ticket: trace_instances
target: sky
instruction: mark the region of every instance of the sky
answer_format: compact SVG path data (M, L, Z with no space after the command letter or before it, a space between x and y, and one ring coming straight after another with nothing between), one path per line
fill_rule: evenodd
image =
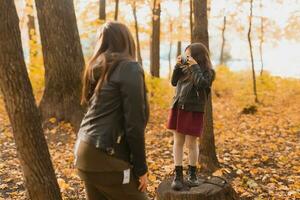
M239 11L238 21L228 22L228 30L225 34L226 38L226 50L231 56L231 60L226 64L233 70L250 70L249 50L247 40L249 4L247 3L238 6L233 3L237 0L212 0L209 18L210 51L211 51L213 62L217 66L220 52L221 40L221 32L220 28L222 24L224 15L229 16ZM264 67L274 75L300 78L300 39L297 41L289 40L282 38L276 40L268 38L263 47ZM184 28L181 38L183 42L183 49L190 43L189 22L189 0L183 0L183 20L179 19L178 5L179 0L162 0L161 11L161 19L163 35L161 42L161 77L167 77L169 64L167 59L167 55L169 50L169 43L168 39L170 35L166 30L170 19L178 23L182 23ZM253 13L256 17L253 21L254 30L259 27L259 22L258 18L262 16L273 21L280 30L284 29L291 14L296 13L299 17L300 13L300 0L262 0L263 6L262 11L259 7L259 0L255 0ZM75 0L76 15L80 33L82 35L88 32L86 22L97 19L98 11L98 0ZM147 28L151 22L151 10L150 3L138 4L137 14L140 28ZM25 55L28 54L28 48L26 24L24 18L24 0L16 0L19 16L21 20L22 38ZM120 9L119 14L128 22L133 23L133 18L130 6L125 4L124 0L120 0ZM256 70L259 72L260 68L257 33L253 33L253 46ZM84 52L88 57L93 46L94 37L90 34L89 37L80 39L84 48ZM149 45L144 46L142 56L145 62L145 69L149 68ZM150 43L150 34L140 33L140 40L146 44ZM112 12L114 9L114 0L106 0L107 5L107 12ZM175 64L176 40L172 47L172 64ZM86 6L90 6L87 17L83 22L80 17L82 13L86 11ZM242 32L238 33L234 28L236 24L244 28ZM298 33L300 30L293 30ZM177 34L175 30L173 34ZM274 31L271 28L270 32Z

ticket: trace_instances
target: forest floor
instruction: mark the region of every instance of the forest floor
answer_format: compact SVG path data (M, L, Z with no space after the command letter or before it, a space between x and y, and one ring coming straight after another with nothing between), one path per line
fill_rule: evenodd
M222 168L214 174L227 177L242 199L300 199L300 89L300 81L269 77L264 84L271 88L260 85L258 88L269 92L260 92L261 103L254 104L257 108L257 112L250 114L241 114L244 107L251 105L249 100L245 100L244 95L251 90L247 85L238 84L241 79L236 79L226 87L222 86L222 81L232 75L226 72L226 76L220 76L217 80L213 95L214 118L215 138L218 158ZM151 118L146 131L147 156L149 167L149 179L150 183L148 189L151 199L155 197L155 189L162 180L173 171L172 152L172 133L165 128L169 101L161 103L162 99L170 99L171 92L163 92L166 88L170 91L170 86L165 83L156 83L150 82L150 94L160 93L166 95L151 99ZM64 199L84 199L84 191L82 183L77 176L73 166L73 148L76 136L70 124L51 119L44 128L56 174ZM5 112L2 100L0 98L0 200L16 199L21 200L26 198L21 168L17 156L11 128ZM163 84L155 89L152 85Z

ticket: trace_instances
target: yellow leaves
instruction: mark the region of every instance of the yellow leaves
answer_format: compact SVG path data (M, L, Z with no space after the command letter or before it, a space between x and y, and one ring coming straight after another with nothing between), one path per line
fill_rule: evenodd
M57 119L56 121L56 118L53 117L49 119L49 122L53 124L56 123Z
M58 178L57 181L61 190L63 191L69 189L70 188L69 184L66 183L64 179L60 178Z
M174 89L176 88L171 87L169 81L151 77L147 73L146 78L146 82L148 89L148 96L150 103L151 106L158 106L165 109L168 109L170 105L172 98L172 94L174 93ZM167 113L163 113L161 114L167 115Z
M244 172L240 169L239 169L235 172L239 175L242 175L243 173Z
M155 175L151 174L148 176L149 181L154 182L157 180Z
M268 156L264 155L261 157L261 161L265 162L270 158Z
M11 133L11 129L10 131L7 127L6 129L4 129L2 133L8 138L11 139L13 138L13 134Z
M256 168L252 168L254 169L250 169L250 173L254 178L257 173L258 173L258 169Z
M6 184L1 184L0 187L1 190L7 189L8 187L8 185Z
M247 181L247 183L248 187L253 188L259 187L258 186L258 184L253 180L251 179Z
M221 176L219 177L223 176L223 172L222 169L220 169L216 171L212 174L215 176Z
M212 175L226 177L231 175L229 168L235 172L231 183L236 191L243 197L258 199L298 199L300 186L298 174L300 170L298 159L300 155L297 136L300 128L297 104L300 100L296 83L267 77L263 80L271 83L262 83L266 88L274 81L280 95L268 91L264 94L266 98L272 99L271 104L263 105L258 105L258 112L254 115L238 115L240 104L246 104L251 86L244 82L249 75L235 74L222 65L217 73L216 91L220 93L220 97L213 96L215 133L217 152L221 166L229 166L218 170ZM167 118L167 114L174 91L167 80L151 78L147 74L146 79L149 91L149 98L151 106L151 117L147 128L146 136L147 159L149 170L149 185L148 190L152 198L158 185L164 178L172 173L174 166L172 155L172 132L166 130L165 125ZM73 167L73 148L76 135L69 123L59 122L54 118L50 118L51 128L47 127L45 132L53 163L63 195L67 199L84 199L84 194L83 186ZM7 118L3 105L2 99L0 99L0 152L5 156L0 166L1 182L0 189L8 186L11 190L8 194L10 198L16 193L20 194L23 190L20 165L16 156L15 145L12 140L12 135ZM37 84L37 81L42 75L35 60L35 67L31 70L31 76L37 75L36 79L32 79L32 84ZM186 153L184 159L184 166L188 165ZM11 189L11 184L17 187ZM90 37L90 33L85 36Z

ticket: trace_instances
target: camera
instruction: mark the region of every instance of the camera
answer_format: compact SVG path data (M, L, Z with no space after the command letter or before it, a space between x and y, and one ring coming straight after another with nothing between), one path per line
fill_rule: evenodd
M187 56L183 55L181 55L181 64L183 65L187 65L188 64L188 60Z

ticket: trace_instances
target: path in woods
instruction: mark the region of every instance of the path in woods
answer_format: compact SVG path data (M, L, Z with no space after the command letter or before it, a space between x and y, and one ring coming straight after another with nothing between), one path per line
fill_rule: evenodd
M261 106L255 115L239 115L240 108L228 99L214 97L215 135L218 157L223 168L214 174L222 175L230 179L236 191L245 199L251 199L256 196L260 199L291 199L300 198L300 164L299 160L300 156L300 112L299 108L300 94L296 93L292 98L287 97L269 106ZM55 169L64 199L84 199L83 187L73 168L73 146L75 139L75 135L70 125L65 123L58 123L52 118L45 130L46 135ZM165 129L166 111L152 105L152 116L146 132L148 158L150 173L150 184L149 188L150 196L153 197L155 189L159 183L164 177L172 172L172 133ZM0 200L17 199L21 200L26 198L19 161L16 157L16 150L8 120L3 107L3 102L0 103Z

